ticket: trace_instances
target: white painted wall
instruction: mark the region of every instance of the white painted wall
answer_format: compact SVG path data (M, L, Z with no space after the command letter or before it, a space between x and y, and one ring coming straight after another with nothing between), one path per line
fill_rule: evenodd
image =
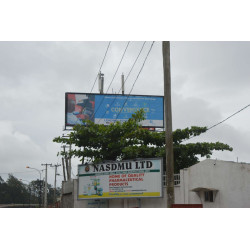
M187 169L181 170L181 186L180 184L181 195L180 196L183 202L187 204L202 203L204 208L212 207L221 208L235 208L239 207L242 208L246 207L250 207L250 164L207 159ZM215 198L214 202L205 202L204 196L204 192L202 191L197 194L197 193L190 191L195 188L200 188L198 187L217 189L218 191Z

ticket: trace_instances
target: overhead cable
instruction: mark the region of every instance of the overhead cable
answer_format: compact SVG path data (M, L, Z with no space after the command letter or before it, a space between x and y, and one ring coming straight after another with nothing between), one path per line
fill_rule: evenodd
M248 104L248 105L236 112L225 119L218 123L208 128L207 130L209 130L215 127L229 119L235 115L239 113L250 106L250 104Z
M99 73L100 72L103 65L105 59L111 43L111 40L108 45L103 59L99 70L97 74L96 78L92 87L90 93L92 93L94 87L98 77Z
M125 84L132 71L142 51L146 42L147 41L145 41L142 46L139 52L139 53L136 58L126 78L124 82ZM109 108L110 108L111 108L115 101L117 97L118 96L116 96L111 104ZM103 115L100 119L99 121L104 117L108 109L108 108L107 108ZM118 93L119 94L122 88L121 86Z
M116 75L121 64L126 53L128 47L130 43L131 42L128 42L122 56L117 68L113 77L110 83L106 93L107 94L109 89L111 86ZM93 115L91 116L94 117L95 117L95 115L99 109L102 103L103 103L104 98L103 96L102 100L99 105L97 109Z
M124 102L122 107L120 111L117 116L115 121L117 120L121 112L124 107L124 106L128 99L135 85L135 84L139 77L141 73L143 68L144 68L145 62L146 62L149 55L151 51L154 44L154 41L153 41L147 54L142 65L142 67L141 67L139 72L135 80L129 93L125 101Z
M125 55L128 47L130 43L131 42L128 42L125 49L121 59L119 63L115 73L110 83L106 93L107 95L109 88L111 87L111 83L112 84L115 77L121 64L121 62L122 62Z
M210 130L215 127L221 124L232 117L239 113L250 106L250 104L247 105L243 108L231 115L225 119L213 125L207 129L204 133L205 133L209 130ZM192 136L189 138L183 141L184 142L188 140L194 138L192 137L197 137L195 136L196 135Z

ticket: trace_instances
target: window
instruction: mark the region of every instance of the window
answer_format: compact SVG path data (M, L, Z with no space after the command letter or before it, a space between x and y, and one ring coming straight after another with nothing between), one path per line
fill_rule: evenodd
M205 196L205 201L212 202L214 201L213 191L206 191L204 192Z

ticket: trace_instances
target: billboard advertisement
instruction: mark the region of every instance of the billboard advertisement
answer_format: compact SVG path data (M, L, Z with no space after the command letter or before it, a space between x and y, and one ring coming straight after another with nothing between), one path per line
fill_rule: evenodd
M145 159L126 161L108 162L97 164L90 164L78 165L78 199L83 199L128 198L158 197L162 197L162 158L154 158L152 159Z
M137 110L144 109L145 113L145 120L141 122L142 127L159 128L164 127L164 101L163 96L154 96L132 95L101 94L73 93L66 93L65 99L65 126L73 126L77 124L83 124L83 120L91 120L97 124L101 124L108 125L116 121L124 122L125 121L132 117L132 116Z

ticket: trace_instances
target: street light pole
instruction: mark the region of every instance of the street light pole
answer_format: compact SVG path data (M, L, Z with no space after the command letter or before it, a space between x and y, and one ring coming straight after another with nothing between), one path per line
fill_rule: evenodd
M41 208L41 171L35 168L34 168L27 166L26 167L26 168L33 169L39 172L40 179L39 186L39 208Z

